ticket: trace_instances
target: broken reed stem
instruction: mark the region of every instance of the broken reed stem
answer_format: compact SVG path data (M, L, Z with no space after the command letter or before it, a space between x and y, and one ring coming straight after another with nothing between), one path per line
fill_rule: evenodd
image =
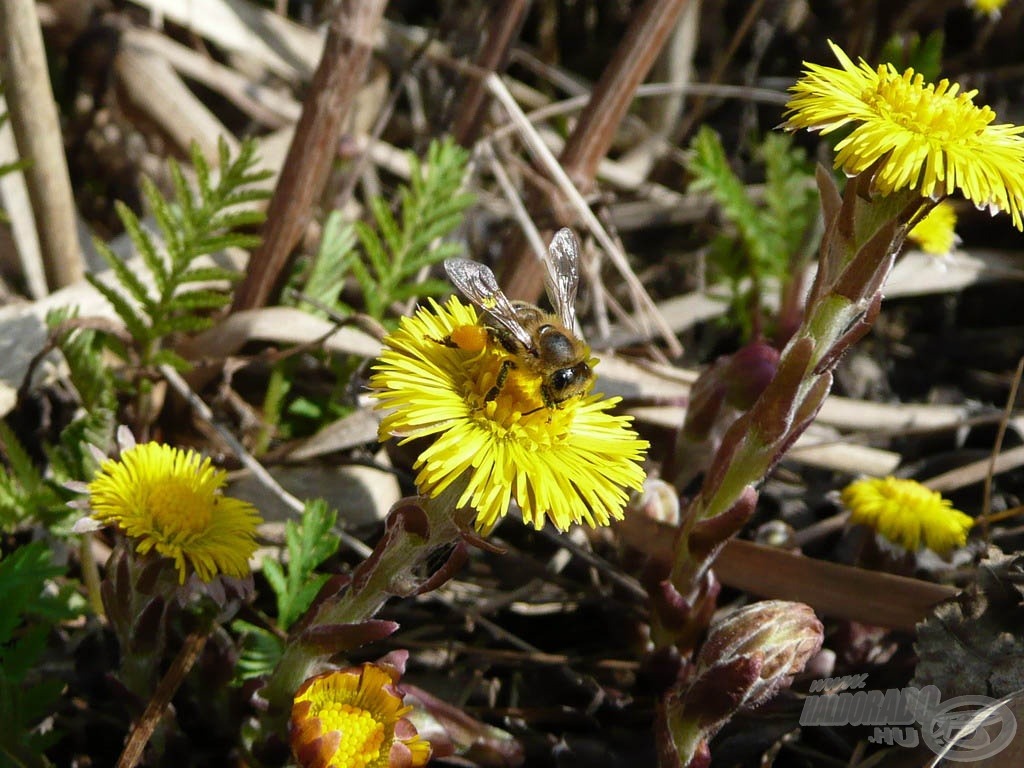
M633 271L623 251L598 218L565 170L530 122L501 79L492 72L484 81L492 95L499 101L509 118L516 126L522 141L559 190L562 196L573 208L577 216L596 239L608 258L616 268L626 285L635 308L654 324L661 335L670 355L675 356L682 354L682 348L674 333L661 316L653 300ZM529 263L544 270L543 263L532 258ZM509 295L519 298L514 292L508 291Z
M593 186L599 163L607 154L619 125L626 114L639 86L647 75L670 35L680 15L691 0L647 0L636 12L622 40L592 91L589 102L582 111L558 161L575 185L585 193ZM511 240L501 262L508 265L502 277L508 295L534 302L543 290L543 266L527 256L524 239L518 237ZM549 201L534 201L550 210L559 210ZM573 222L557 221L557 225L569 225Z
M77 233L76 212L56 106L49 77L45 49L34 0L3 0L0 4L0 48L3 52L3 81L10 110L10 119L21 158L30 163L24 172L39 239L44 271L51 291L80 281L84 274L84 263Z
M247 273L236 293L232 311L264 307L280 289L292 251L301 238L333 168L340 137L356 95L363 81L375 38L387 0L343 0L337 4L330 24L322 56L314 76L277 185L268 207L262 242L252 255Z
M491 5L482 29L475 65L484 71L493 72L503 71L507 64L511 47L522 27L529 4L524 0L502 0ZM464 76L465 90L454 112L455 116L451 134L460 145L470 148L478 135L489 96L482 80L474 75Z

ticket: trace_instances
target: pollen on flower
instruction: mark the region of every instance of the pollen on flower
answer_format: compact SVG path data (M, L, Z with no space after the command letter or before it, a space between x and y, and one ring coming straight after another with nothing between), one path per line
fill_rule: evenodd
M489 339L474 308L453 297L444 307L433 301L410 318L403 318L397 331L389 335L370 382L381 409L389 409L380 426L381 439L393 436L406 440L430 436L435 440L418 458L416 483L422 494L434 497L458 482L462 491L457 505L477 510L476 527L486 533L506 514L513 499L519 505L525 522L539 529L548 518L561 531L573 524L603 525L620 518L631 489L640 490L645 475L640 462L648 445L629 426L629 418L607 413L619 400L588 393L548 408L545 404L538 375L517 364L515 355ZM465 326L483 329L485 342L481 348L462 340Z
M829 42L841 65L840 69L808 63L804 76L789 90L794 94L788 105L786 129L806 128L827 134L849 125L852 131L837 144L835 166L854 176L879 163L873 177L874 186L883 196L905 188L936 200L957 191L980 207L1008 212L1016 229L1023 230L1024 184L1024 127L993 123L996 114L988 107L973 104L977 91L960 92L960 85L944 80L932 85L912 69L899 73L891 63L873 68L862 60L856 65L838 46Z
M479 352L483 350L488 342L488 334L487 330L478 324L472 325L465 325L455 328L450 335L451 341L459 348L469 352Z
M359 667L333 671L312 677L303 684L295 694L290 723L291 747L301 768L385 768L392 765L423 766L430 755L430 744L419 737L404 716L411 708L404 705L402 695L394 688L392 676L379 666L367 663Z
M261 520L255 508L249 503L221 495L220 490L226 481L226 473L213 467L212 462L196 453L153 442L134 446L122 452L119 458L106 460L88 487L92 518L100 523L117 525L134 543L138 552L144 554L152 550L174 561L183 584L190 567L205 582L220 574L244 578L249 572L248 560L256 548L255 531Z
M912 552L925 546L944 556L966 543L967 535L974 522L973 518L952 507L952 502L914 480L887 477L865 479L853 482L841 492L841 499L850 512L850 522L869 526L886 539Z

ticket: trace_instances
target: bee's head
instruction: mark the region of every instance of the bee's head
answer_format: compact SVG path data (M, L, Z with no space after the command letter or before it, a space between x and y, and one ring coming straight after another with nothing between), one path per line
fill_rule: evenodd
M547 376L543 386L545 400L549 401L549 405L561 403L586 392L592 377L592 372L588 363L584 361L571 366L557 369L553 371Z

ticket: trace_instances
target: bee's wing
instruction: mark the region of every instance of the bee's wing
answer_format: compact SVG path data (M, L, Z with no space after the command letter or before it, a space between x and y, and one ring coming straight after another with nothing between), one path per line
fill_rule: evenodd
M470 300L487 313L529 350L534 346L531 337L518 320L515 308L499 287L492 271L484 265L471 260L460 258L450 258L445 260L444 267L452 283Z
M577 239L569 228L561 228L554 236L549 246L545 277L545 283L548 297L556 313L564 326L571 331L574 327L575 319L575 304L579 280L579 247Z

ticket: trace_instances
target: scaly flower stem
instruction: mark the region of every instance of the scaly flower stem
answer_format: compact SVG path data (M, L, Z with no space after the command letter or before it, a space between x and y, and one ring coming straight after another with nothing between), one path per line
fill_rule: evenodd
M290 642L262 694L268 702L272 728L281 723L290 709L295 692L306 679L317 672L317 665L332 654L321 646L304 642L303 637L330 628L356 625L373 618L391 596L414 594L420 584L412 572L435 551L459 540L468 521L463 519L456 505L465 487L464 482L455 482L436 497L417 499L418 508L425 514L426 526L415 531L398 523L386 531L384 540L356 572L353 584L340 596L323 604L308 627ZM403 514L403 507L398 507L392 514ZM425 528L426 536L418 535Z
M780 356L778 374L753 407L728 432L707 474L702 490L693 501L677 541L670 582L692 605L699 601L704 576L726 539L739 528L739 522L722 527L725 535L711 547L706 542L695 552L690 538L699 524L727 514L760 481L807 425L831 387L831 369L847 342L844 337L858 321L869 323L863 316L884 282L903 239L904 226L925 203L916 192L902 191L887 197L868 199L863 193L870 179L859 177L849 182L841 209L836 210L827 227L818 274L802 324ZM689 627L684 635L689 637L695 628Z

